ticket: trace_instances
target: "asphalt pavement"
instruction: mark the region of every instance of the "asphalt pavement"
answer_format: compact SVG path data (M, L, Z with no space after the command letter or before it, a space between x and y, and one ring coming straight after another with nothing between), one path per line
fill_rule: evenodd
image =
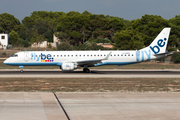
M32 77L39 78L132 78L136 77L141 78L180 78L180 71L179 69L174 70L158 69L92 69L90 73L85 73L81 70L77 70L69 72L64 72L58 69L24 69L24 71L22 74L19 69L0 69L0 77L4 78L13 77L19 77L17 78L25 77L34 78Z
M0 120L180 120L180 93L85 93L75 92L71 93L61 92L54 94L50 92L0 92Z

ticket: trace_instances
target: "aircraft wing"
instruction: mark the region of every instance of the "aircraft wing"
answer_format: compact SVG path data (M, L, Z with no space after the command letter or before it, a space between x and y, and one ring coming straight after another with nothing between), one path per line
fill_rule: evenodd
M110 52L105 58L101 59L97 59L85 60L69 61L68 62L68 63L72 62L73 63L77 63L78 66L82 66L86 65L90 66L94 66L95 64L102 63L102 60L108 60L108 59L112 52Z

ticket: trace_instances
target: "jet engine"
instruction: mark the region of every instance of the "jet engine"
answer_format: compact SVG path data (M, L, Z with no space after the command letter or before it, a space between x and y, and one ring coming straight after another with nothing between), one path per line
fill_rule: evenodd
M77 69L77 64L73 63L62 63L61 69L64 71L74 71L72 70Z

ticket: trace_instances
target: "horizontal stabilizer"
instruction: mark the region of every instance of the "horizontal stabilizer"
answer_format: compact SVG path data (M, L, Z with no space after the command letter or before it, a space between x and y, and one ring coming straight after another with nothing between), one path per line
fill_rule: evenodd
M157 56L163 56L161 55L167 56L174 55L172 54L176 51L172 51L170 52L163 53L157 54L154 55Z

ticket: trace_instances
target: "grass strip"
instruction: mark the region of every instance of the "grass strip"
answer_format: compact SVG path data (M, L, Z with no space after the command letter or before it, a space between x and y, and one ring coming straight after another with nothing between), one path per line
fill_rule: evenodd
M179 92L180 90L180 79L178 78L0 78L0 91L15 92L20 91L31 92L35 91L62 92Z

